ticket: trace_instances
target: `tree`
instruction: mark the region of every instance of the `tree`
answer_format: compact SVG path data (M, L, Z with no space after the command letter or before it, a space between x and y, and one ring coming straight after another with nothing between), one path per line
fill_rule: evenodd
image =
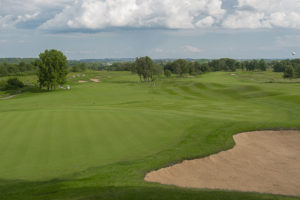
M153 80L153 77L155 69L154 63L150 57L147 56L145 57L136 58L134 70L138 75L139 76L141 81L148 81Z
M259 69L262 71L266 71L267 65L264 59L261 59L258 64Z
M294 64L294 77L296 78L300 78L300 64Z
M187 68L187 70L190 75L195 75L196 73L195 62L188 62L187 65L188 70Z
M292 66L286 66L285 69L284 74L284 78L293 78L294 74L294 70Z
M188 63L187 61L182 59L179 59L173 62L173 64L175 69L175 73L181 75L179 76L183 76L183 74L188 73Z
M276 72L284 72L285 71L285 67L282 62L274 61L272 61L273 71Z
M38 81L40 85L40 88L45 87L49 90L55 90L57 85L58 84L63 85L66 81L66 76L68 72L67 67L67 59L62 52L53 49L51 50L45 50L45 52L40 54L39 57L40 59L35 62L35 64L38 68Z

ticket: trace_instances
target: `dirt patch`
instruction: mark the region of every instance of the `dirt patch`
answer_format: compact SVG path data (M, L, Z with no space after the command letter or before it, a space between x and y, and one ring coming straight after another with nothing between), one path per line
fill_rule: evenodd
M101 81L98 79L89 79L93 82L97 82L97 83Z
M83 80L79 80L78 83L87 83L88 81Z
M204 158L186 161L172 166L148 173L145 178L146 181L179 186L183 187L219 189L245 191L300 196L300 131L258 131L256 132L248 132L234 135L234 139L236 144L233 149L209 156Z

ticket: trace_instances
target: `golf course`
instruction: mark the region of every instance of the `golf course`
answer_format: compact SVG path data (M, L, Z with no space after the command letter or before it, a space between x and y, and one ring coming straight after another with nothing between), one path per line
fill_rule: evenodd
M235 72L209 72L198 75L180 77L174 74L170 77L162 77L153 82L141 82L138 75L123 71L101 71L73 72L68 74L67 80L70 90L59 88L55 91L43 91L31 89L10 98L0 97L0 200L90 200L103 199L107 200L188 199L215 200L229 199L236 200L277 200L300 199L300 197L267 193L214 189L181 187L144 181L147 173L179 163L183 161L201 158L223 151L231 149L235 146L233 135L245 132L268 130L300 130L300 79L283 79L283 73L268 71L247 71L239 70ZM17 77L27 85L34 85L38 82L35 74ZM0 80L5 80L9 77L0 77Z

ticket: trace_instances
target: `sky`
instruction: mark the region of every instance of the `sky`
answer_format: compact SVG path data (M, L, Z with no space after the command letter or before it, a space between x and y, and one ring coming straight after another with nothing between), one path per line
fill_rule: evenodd
M299 57L300 51L300 0L154 0L0 0L0 57L36 57L46 49L57 49L61 51L70 59L109 58L133 58L147 55L153 58L219 58L228 57L237 59L268 58L292 58L291 52L297 52L295 57Z

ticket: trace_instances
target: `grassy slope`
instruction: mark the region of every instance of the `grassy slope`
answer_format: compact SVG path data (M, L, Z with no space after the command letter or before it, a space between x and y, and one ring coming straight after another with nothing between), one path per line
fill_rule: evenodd
M58 91L54 93L28 93L9 100L0 101L0 163L0 199L290 199L286 197L248 193L187 189L142 182L144 174L148 171L185 159L208 155L233 146L232 134L250 130L277 128L300 128L300 122L300 85L296 83L282 84L278 74L272 73L237 73L237 77L224 72L206 74L198 78L169 79L160 82L154 87L147 84L138 84L135 76L125 73L109 73L101 72L102 83L90 83L78 84L75 80L84 78L71 79L72 91ZM61 177L54 180L45 180L53 177ZM16 179L24 179L27 181L16 181ZM97 74L90 74L94 78ZM78 171L82 172L67 175Z

